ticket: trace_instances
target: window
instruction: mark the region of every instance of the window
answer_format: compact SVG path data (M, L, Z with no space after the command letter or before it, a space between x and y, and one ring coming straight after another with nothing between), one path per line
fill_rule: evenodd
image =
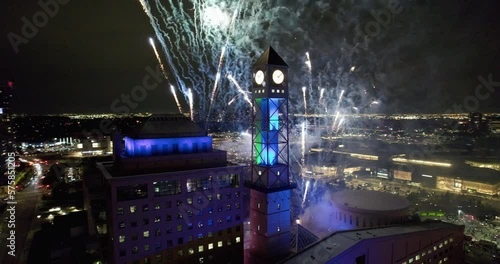
M182 232L183 231L183 227L182 224L180 224L177 226L177 230L178 232Z
M232 205L228 204L226 206L226 211L231 210L231 206Z
M212 188L212 177L210 176L208 177L204 177L197 179L187 179L186 184L186 188L188 192L198 191L211 190Z
M167 232L166 230L167 234L171 234L172 232L172 227L170 226L168 227L167 228Z
M189 217L193 216L193 212L190 210L187 211L188 217Z
M121 243L125 241L125 236L124 235L120 235L119 238L119 243Z
M120 251L120 256L123 256L121 257L126 256L126 250L122 249Z
M211 194L209 194L208 196L207 194L207 198L209 201L213 201L211 200L213 199Z
M231 239L228 239L226 244L229 246L231 245Z
M188 205L192 205L193 203L193 202L192 198L187 198L187 203Z
M137 241L138 240L138 236L139 235L135 234L131 236L132 241Z
M149 209L148 205L146 204L147 205L143 205L143 212L150 210Z
M193 237L192 236L188 236L188 242L192 242L193 241Z
M205 246L202 245L198 246L198 252L200 252L200 253L204 251L204 247Z
M203 222L201 221L198 222L198 227L201 228L203 227Z
M167 247L172 247L173 245L173 241L171 240L167 240Z
M193 248L189 248L188 250L188 254L191 255L195 254L194 253L194 249Z
M235 193L235 197L238 198L240 197L240 192L238 191L236 192Z
M118 216L119 215L123 215L124 211L123 208L118 208L117 211Z
M240 209L240 203L236 203L235 206L236 209Z
M203 239L203 233L199 233L198 236L199 241L200 240Z
M135 254L139 253L138 252L138 247L136 246L135 245L132 249L132 253Z
M166 204L166 208L171 208L172 201L171 203L171 201L167 201Z
M169 222L167 221L172 221L172 217L169 213L166 217L166 221ZM178 219L181 219L182 217L182 214L180 214L181 217L179 218L178 216Z
M160 222L160 217L157 216L157 218L156 216L154 222L156 223Z
M156 255L156 260L157 262L161 262L162 258L162 256L163 255L160 254Z
M228 228L227 230L227 234L231 234L232 232L232 228Z
M213 220L211 219L210 219L207 221L207 225L210 226L214 225L213 224Z
M208 250L214 249L213 248L213 243L209 243L208 246Z
M260 225L257 225L257 230L260 231Z
M221 200L221 194L217 194L216 197L217 195L217 200Z
M239 178L237 174L230 174L226 175L220 175L216 177L216 183L218 184L219 188L238 188L239 186Z
M280 232L281 230L279 225L277 228L277 232Z
M149 223L149 219L147 218L143 218L143 225L148 225Z
M240 230L240 226L238 226L240 225L236 226L236 232L239 232Z
M218 246L219 248L223 246L223 242L222 241L218 241Z
M183 244L183 238L181 237L182 238L178 238L178 244L181 245Z
M147 184L135 184L137 185L121 186L116 188L117 201L119 202L133 200L138 199L147 198L148 195L147 190Z
M183 250L179 250L178 253L179 256L183 256Z
M260 210L261 207L259 202L257 205L257 209L258 207Z
M240 237L236 237L236 243L240 243L241 242L241 238Z
M209 238L213 236L213 233L212 232L208 232L207 236L209 237Z
M156 236L160 236L161 235L161 231L162 230L158 229L156 231Z
M204 202L203 197L200 196L200 198L199 196L197 200L198 204L203 204Z
M155 210L159 210L160 208L160 203L156 203L154 208Z
M145 245L144 246L144 251L149 251L150 250L150 246L151 245L147 244Z
M158 242L155 246L155 251L159 251L161 248L161 244L159 243Z
M177 219L182 219L183 217L182 213L178 213L177 215Z
M153 182L154 196L156 197L173 195L182 193L181 192L181 181L179 180L172 180L168 181L165 181Z
M144 231L143 234L144 239L145 238L149 237L149 231Z
M130 213L135 213L136 211L136 206L130 206Z
M202 216L203 214L203 210L201 209L199 209L197 214L198 216Z
M121 229L125 228L125 222L120 222L119 227Z
M231 194L229 191L226 195L226 197L227 199L231 199Z
M226 219L227 222L231 222L231 216L227 216Z
M210 206L207 210L209 214L213 213L213 210Z
M240 215L236 215L235 219L236 217L236 220L240 220Z
M222 206L218 206L218 212L222 212Z
M193 228L193 227L192 223L188 223L188 230L192 230Z
M366 262L366 257L367 256L363 255L358 257L355 259L355 264L365 264Z

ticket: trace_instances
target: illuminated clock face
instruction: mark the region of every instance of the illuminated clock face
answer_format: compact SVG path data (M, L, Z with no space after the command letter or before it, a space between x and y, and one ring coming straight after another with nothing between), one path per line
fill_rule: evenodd
M260 70L256 72L255 76L255 80L256 84L261 85L263 83L264 79L265 75L264 77L264 72L261 70Z
M284 73L280 70L275 70L272 75L272 79L275 84L281 84L284 80L284 76L285 78Z

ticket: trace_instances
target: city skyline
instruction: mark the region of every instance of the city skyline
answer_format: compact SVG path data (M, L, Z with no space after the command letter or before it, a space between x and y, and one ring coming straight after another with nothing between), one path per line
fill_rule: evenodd
M232 40L234 49L263 50L270 45L281 51L295 73L290 83L294 93L290 99L292 103L302 104L302 87L308 87L307 102L314 106L318 99L320 86L326 89L324 97L336 102L342 90L346 90L342 105L357 107L374 100L381 104L375 108L359 110L363 112L386 113L413 113L466 112L470 109L482 112L500 112L499 106L495 104L500 98L496 89L498 85L498 20L494 15L496 1L476 3L462 1L439 5L424 1L409 3L390 2L395 6L388 6L386 2L379 1L371 3L339 3L317 2L308 9L305 4L287 4L281 12L266 13L269 25L259 25L248 42L252 47L238 47L239 38ZM169 78L174 78L149 21L138 1L100 3L96 6L70 1L58 1L57 12L48 15L47 22L36 29L37 33L30 37L23 33L23 26L33 20L35 14L45 10L38 3L22 4L5 0L1 13L6 20L3 29L1 77L15 81L14 111L18 113L116 113L127 109L131 112L148 112L161 113L178 111L167 82L159 75L157 60L148 40L152 37L159 49L159 55L165 64ZM143 83L143 78L148 74L159 83L158 87L148 92L144 100L128 105L123 103L122 94L130 95L134 87ZM247 107L243 99L238 99L239 104L227 107L227 96L237 94L236 89L227 79L220 82L216 108L223 111ZM209 70L205 88L211 92L216 70ZM188 102L177 92L183 112L189 112ZM214 57L220 57L220 48L213 42ZM363 36L370 39L370 44L364 46L360 43ZM271 3L263 2L256 7L275 6ZM367 93L366 98L358 99L357 94L363 94ZM364 31L372 27L374 31L372 35ZM254 61L256 54L248 54ZM120 99L113 109L112 103ZM192 57L187 62L196 63ZM308 65L313 67L309 75ZM383 17L391 11L390 17ZM484 86L476 92L479 85Z

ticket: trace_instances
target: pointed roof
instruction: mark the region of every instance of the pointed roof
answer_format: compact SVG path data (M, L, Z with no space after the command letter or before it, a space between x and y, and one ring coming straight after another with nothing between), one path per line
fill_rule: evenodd
M270 46L260 57L256 62L255 65L273 65L284 66L288 67L288 66L285 62L275 50Z

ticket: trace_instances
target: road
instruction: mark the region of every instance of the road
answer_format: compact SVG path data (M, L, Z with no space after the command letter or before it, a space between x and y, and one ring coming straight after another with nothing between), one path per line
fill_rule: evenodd
M0 257L1 255L0 263L4 264L25 263L28 255L33 233L31 229L32 227L33 220L36 220L36 207L41 198L41 194L35 183L31 183L23 191L17 192L14 200L18 204L8 205L7 210L3 211L1 216L0 251ZM15 257L7 253L11 250L7 248L8 237L12 231L15 231ZM15 219L10 221L15 224L15 228L9 228L8 224L4 220L6 216L10 215L9 211L7 211L11 206L15 206L15 215Z

